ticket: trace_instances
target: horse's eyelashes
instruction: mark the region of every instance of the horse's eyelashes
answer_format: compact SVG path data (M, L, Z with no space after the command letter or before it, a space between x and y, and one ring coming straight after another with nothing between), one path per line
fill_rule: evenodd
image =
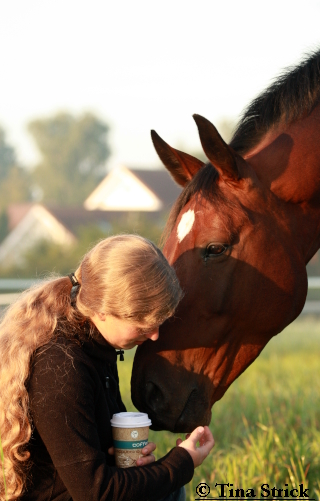
M229 246L225 244L217 243L210 243L206 248L205 258L212 257L216 257L221 255L225 253L227 250Z

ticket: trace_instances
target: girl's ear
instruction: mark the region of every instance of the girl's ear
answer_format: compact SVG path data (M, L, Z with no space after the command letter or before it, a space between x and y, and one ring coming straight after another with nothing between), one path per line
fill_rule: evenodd
M100 321L105 321L106 319L106 314L104 313L98 313L95 315L97 315Z

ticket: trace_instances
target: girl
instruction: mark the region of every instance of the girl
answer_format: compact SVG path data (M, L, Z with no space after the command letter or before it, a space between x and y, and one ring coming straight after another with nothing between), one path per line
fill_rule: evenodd
M202 463L215 443L208 428L199 427L183 442L179 439L176 447L155 463L153 453L156 445L149 443L143 450L144 455L132 469L118 469L114 465L110 419L114 413L126 411L121 399L116 363L118 350L129 349L149 339L156 341L160 324L173 314L182 294L175 273L159 250L150 241L134 235L121 235L107 238L96 245L84 258L74 274L44 282L24 292L16 303L9 308L0 325L0 382L0 427L4 457L4 479L0 479L0 500L45 501L160 500L172 494L174 500L181 496L181 487L191 480L195 467Z

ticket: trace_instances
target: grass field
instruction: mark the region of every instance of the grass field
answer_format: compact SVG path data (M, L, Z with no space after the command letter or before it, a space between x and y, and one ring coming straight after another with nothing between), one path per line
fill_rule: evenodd
M214 487L216 483L233 483L233 488L254 489L257 498L261 497L260 486L266 483L271 487L284 488L287 483L289 490L303 484L304 489L308 488L309 497L320 501L320 319L302 318L289 326L286 330L271 341L259 357L230 388L221 401L216 403L213 408L213 415L210 427L217 444L202 466L196 469L192 482L187 485L187 499L194 500L197 495L195 489L200 482L206 482L211 488L210 497L216 497L219 493ZM130 397L130 376L134 352L125 352L125 362L118 363L122 396L128 410L134 410ZM156 457L160 458L174 446L177 436L168 432L150 432L150 439L157 444Z

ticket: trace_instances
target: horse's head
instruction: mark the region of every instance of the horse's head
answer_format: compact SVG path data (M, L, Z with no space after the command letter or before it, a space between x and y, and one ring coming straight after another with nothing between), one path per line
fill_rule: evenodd
M204 164L198 160L167 145L157 134L153 132L153 142L160 157L174 179L185 188L172 211L168 223L168 235L164 249L165 256L174 267L184 292L184 296L173 318L163 323L158 342L148 341L138 348L134 363L132 381L132 397L135 405L150 415L155 428L182 432L210 422L212 405L221 398L229 386L255 359L273 335L278 333L300 313L306 297L307 287L305 265L293 236L292 220L287 218L283 203L259 179L250 164L231 149L222 139L212 124L196 114L201 143L210 163Z

